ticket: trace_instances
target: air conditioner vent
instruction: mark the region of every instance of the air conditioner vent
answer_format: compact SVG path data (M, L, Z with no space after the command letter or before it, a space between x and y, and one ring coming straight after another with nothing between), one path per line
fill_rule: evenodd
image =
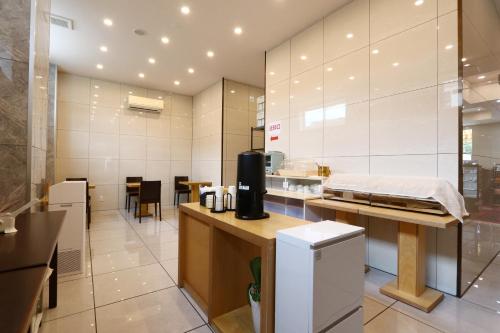
M50 20L51 24L55 25L68 29L73 30L73 20L60 16L55 15L51 15L50 18Z

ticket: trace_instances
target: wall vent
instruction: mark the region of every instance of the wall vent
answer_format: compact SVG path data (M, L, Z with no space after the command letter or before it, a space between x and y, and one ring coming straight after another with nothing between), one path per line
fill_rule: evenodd
M65 17L55 15L51 15L50 18L50 20L51 24L55 25L68 29L73 30L73 20L70 19Z

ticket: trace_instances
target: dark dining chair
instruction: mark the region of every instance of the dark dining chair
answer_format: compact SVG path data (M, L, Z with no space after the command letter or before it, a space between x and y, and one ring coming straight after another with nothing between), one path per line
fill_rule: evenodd
M130 211L130 203L131 197L138 197L139 193L139 188L132 188L126 187L126 190L125 207L129 213ZM143 177L126 177L126 183L140 183L143 179Z
M142 218L141 209L140 205L154 203L155 207L155 216L157 216L157 203L159 207L160 220L162 219L161 212L161 181L141 181L139 192L138 199L135 203L134 212L134 216L137 216L137 207L139 204L139 223L142 223L141 218Z
M85 181L86 183L86 204L87 224L87 228L88 230L91 222L91 198L89 194L89 183L87 179L88 178L66 178L66 181Z
M176 200L177 202L177 207L179 204L179 199L181 194L187 194L187 200L188 202L190 197L191 191L188 185L185 185L178 183L182 181L186 181L190 180L188 176L175 176L174 181L175 190L174 195L174 206L176 206Z

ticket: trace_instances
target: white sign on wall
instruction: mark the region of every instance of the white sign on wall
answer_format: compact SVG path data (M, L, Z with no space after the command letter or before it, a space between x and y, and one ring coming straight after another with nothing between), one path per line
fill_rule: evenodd
M268 129L270 141L278 141L281 130L281 121L274 121L269 124Z

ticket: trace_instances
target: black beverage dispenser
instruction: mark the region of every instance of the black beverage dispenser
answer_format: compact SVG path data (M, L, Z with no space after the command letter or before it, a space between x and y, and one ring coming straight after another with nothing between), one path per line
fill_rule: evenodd
M265 156L261 153L249 151L238 154L237 175L236 212L235 213L236 218L250 220L268 218L269 214L264 211L264 206L263 202L266 191L265 166Z

